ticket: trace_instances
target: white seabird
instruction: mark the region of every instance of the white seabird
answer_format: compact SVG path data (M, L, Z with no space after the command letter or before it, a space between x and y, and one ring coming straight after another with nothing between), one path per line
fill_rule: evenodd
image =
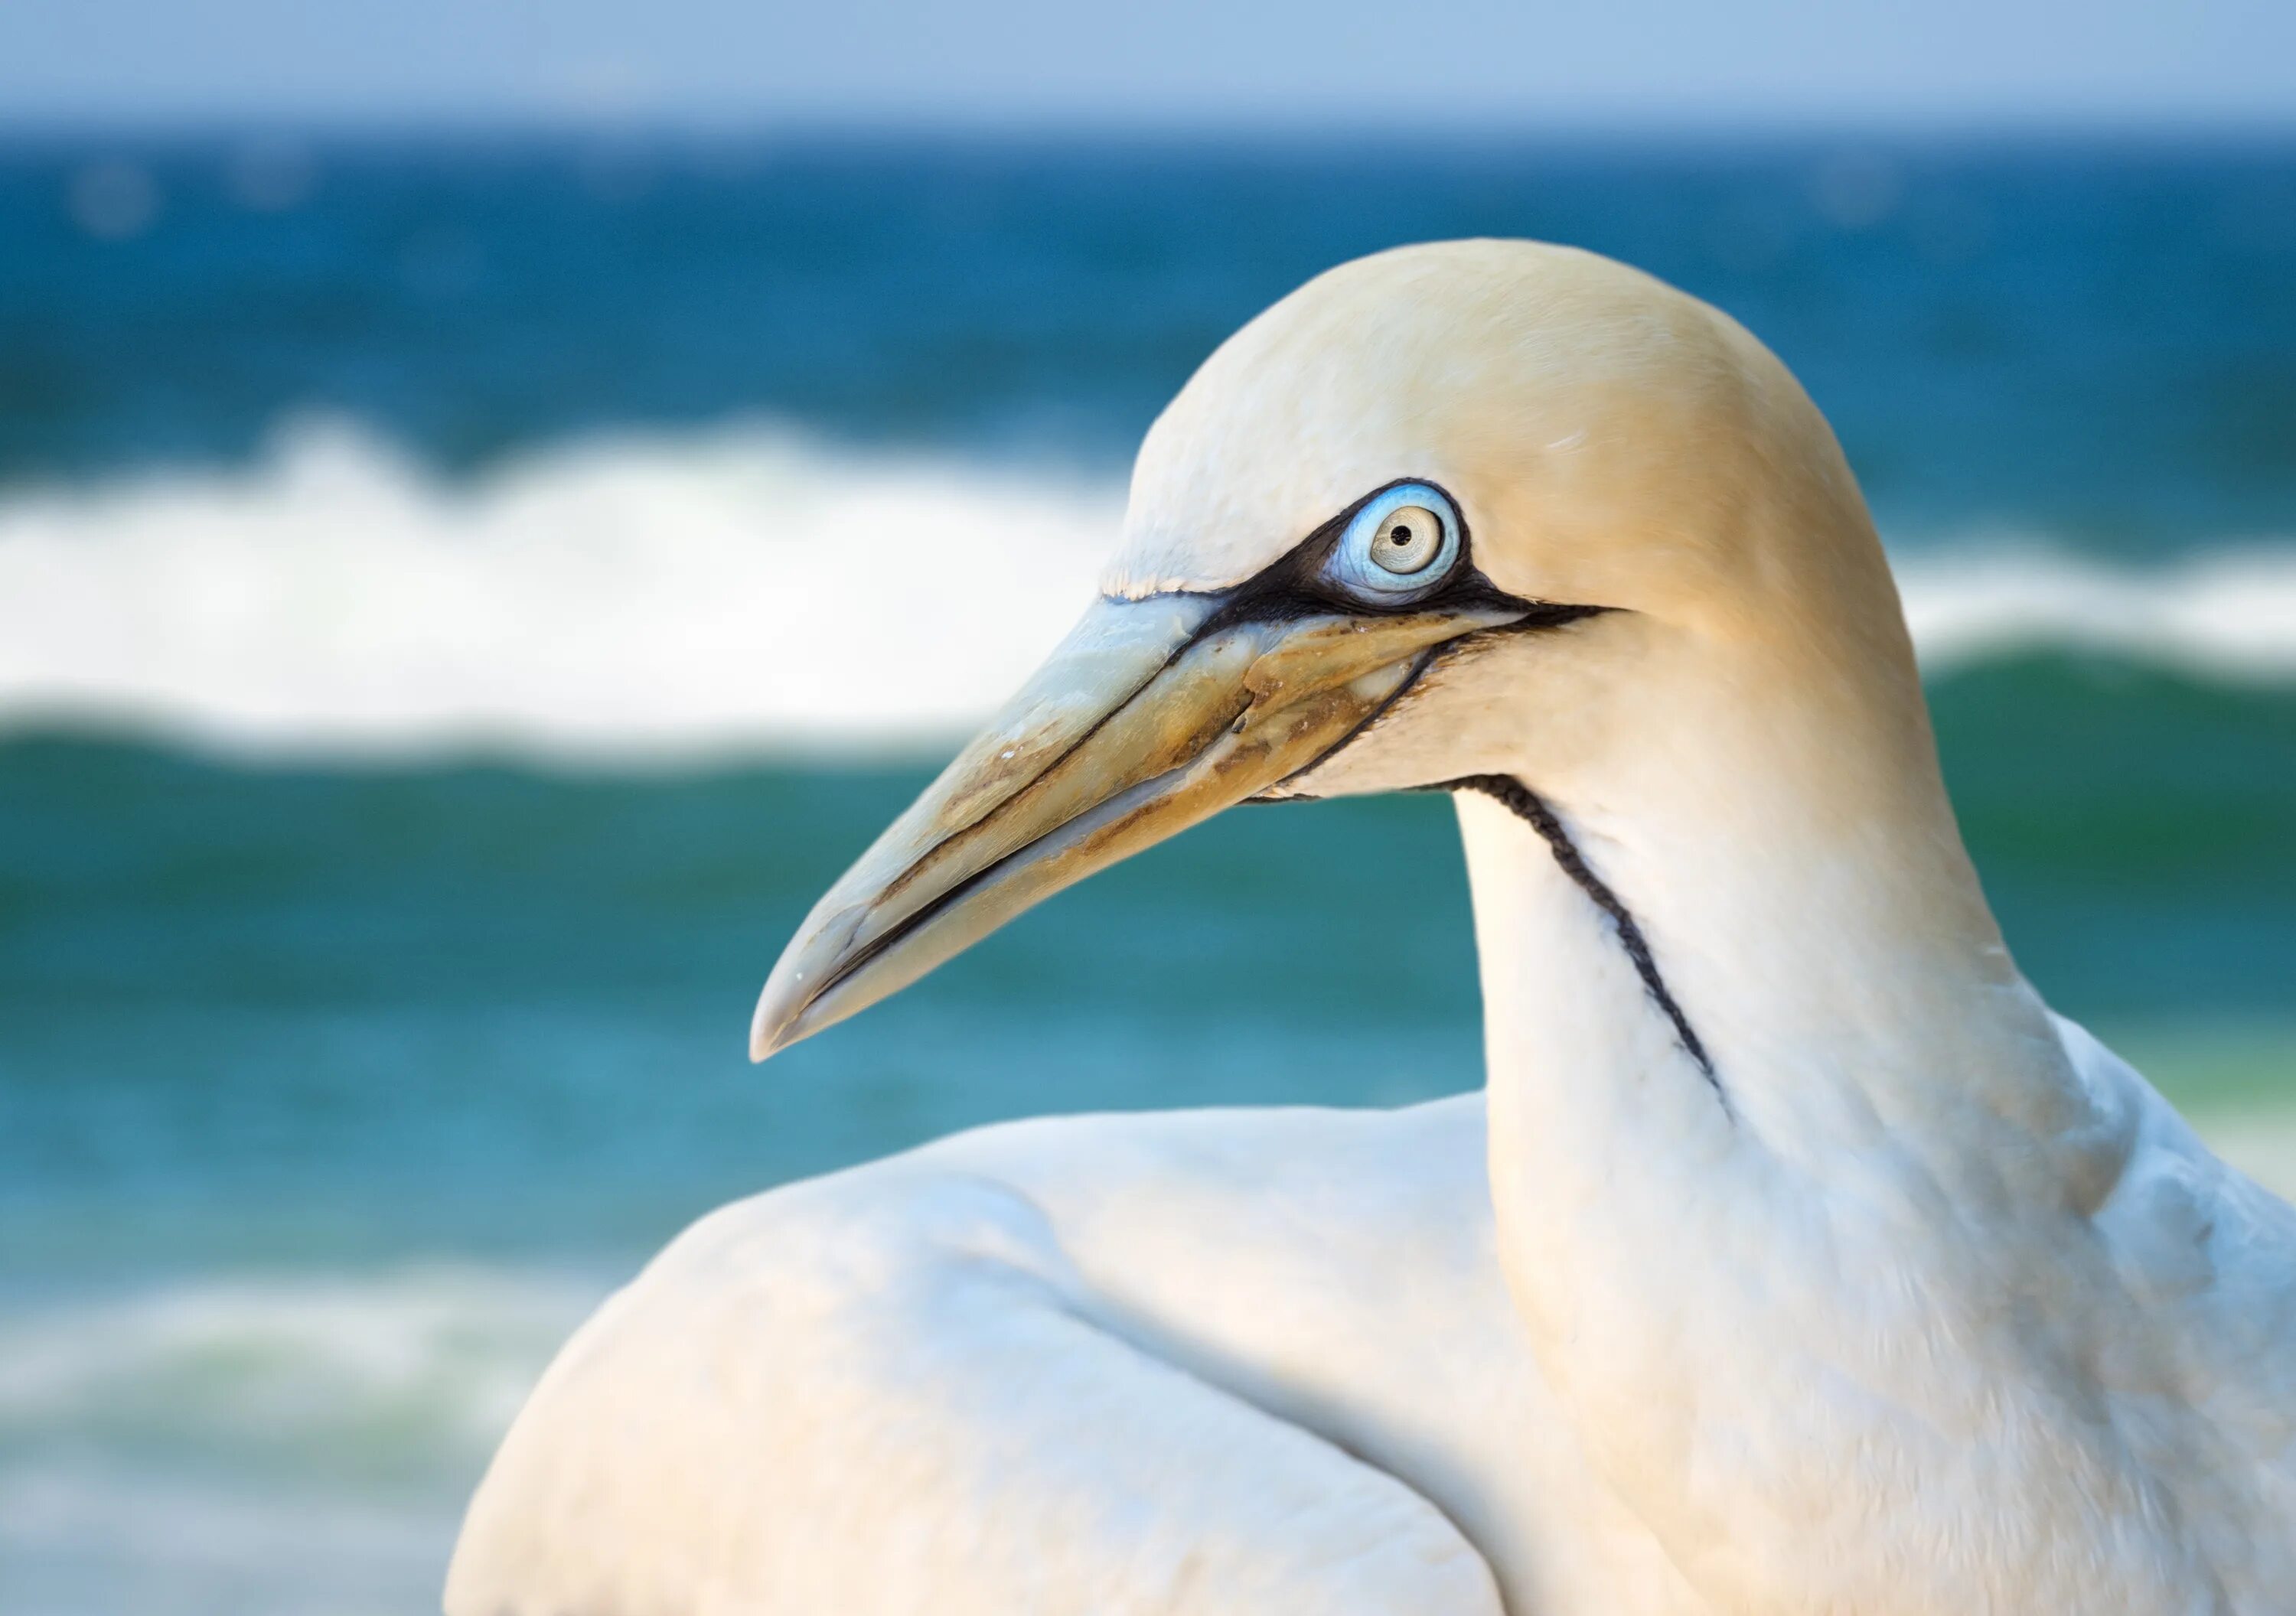
M1488 1093L1397 1112L1252 1111L1054 1120L990 1129L727 1207L689 1230L582 1328L536 1390L474 1498L447 1587L455 1616L1247 1613L2259 1616L2296 1609L2296 1213L2214 1159L2141 1076L2046 1007L2010 961L1956 830L1892 582L1854 479L1822 418L1779 362L1728 318L1631 270L1567 249L1484 241L1401 249L1331 271L1256 320L1211 356L1148 434L1106 592L1033 682L816 908L770 977L755 1023L760 1057L892 993L1050 892L1247 797L1452 787L1468 853L1487 1018Z

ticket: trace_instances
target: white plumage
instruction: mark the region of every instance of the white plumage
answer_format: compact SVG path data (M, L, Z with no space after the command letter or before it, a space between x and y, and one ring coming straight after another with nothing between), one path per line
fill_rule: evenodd
M1396 1113L1239 1112L1045 1121L986 1130L726 1208L689 1231L577 1334L535 1393L474 1500L447 1589L454 1613L1318 1612L2249 1616L2296 1609L2296 1213L2213 1159L2142 1078L2041 1004L2003 949L1952 823L1894 591L1855 486L1824 422L1775 360L1724 316L1615 264L1530 243L1467 242L1382 254L1319 278L1223 346L1150 433L1107 597L1013 707L822 902L767 983L755 1038L762 1054L866 1007L1046 894L1241 798L1459 783L1486 1003L1488 1093ZM1366 572L1351 512L1457 523L1460 555L1388 535L1428 576Z

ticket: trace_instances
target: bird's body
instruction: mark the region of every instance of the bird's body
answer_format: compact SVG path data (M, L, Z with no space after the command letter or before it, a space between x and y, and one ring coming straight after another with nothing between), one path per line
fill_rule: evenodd
M1520 1436L1546 1433L1493 1253L1480 1100L1470 1098L1401 1113L1212 1113L1052 1120L989 1129L726 1209L688 1232L569 1350L527 1416L552 1435L504 1453L521 1470L488 1488L523 1516L560 1475L606 1491L584 1502L581 1537L518 1547L518 1609L584 1609L591 1589L635 1579L608 1607L633 1611L1246 1612L1283 1609L1485 1616L1498 1610L1488 1571L1448 1512L1468 1506L1504 1523L1506 1500L1473 1485ZM506 1548L517 1529L478 1516L472 1530ZM699 1591L685 1568L710 1563L723 1599Z
M1021 699L817 908L767 987L756 1037L764 1053L892 992L1040 895L1238 798L1449 785L1459 791L1486 1005L1488 1093L1398 1113L1216 1113L1061 1121L987 1130L728 1208L689 1232L576 1338L534 1396L475 1500L448 1593L455 1612L1422 1612L1428 1616L1960 1616L1981 1612L2259 1616L2296 1607L2296 1213L2213 1159L2140 1076L2046 1008L2010 964L1955 830L1888 570L1838 448L1782 366L1712 311L1600 259L1522 244L1461 242L1350 265L1279 306L1217 354L1150 435L1109 596Z

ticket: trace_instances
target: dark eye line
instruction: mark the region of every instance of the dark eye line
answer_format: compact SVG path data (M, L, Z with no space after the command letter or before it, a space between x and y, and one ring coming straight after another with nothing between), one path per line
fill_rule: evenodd
M1480 632L1491 635L1549 629L1608 613L1611 607L1535 600L1504 592L1471 565L1458 564L1447 580L1427 594L1405 602L1368 601L1316 581L1302 580L1290 567L1295 558L1291 557L1240 586L1197 629L1188 641L1192 645L1230 627L1247 623L1282 623L1335 612L1369 617L1399 616L1415 612L1485 608L1519 613L1518 621Z
M1472 567L1471 534L1458 503L1440 485L1423 477L1404 477L1374 488L1319 526L1283 556L1234 589L1226 601L1196 631L1196 640L1244 622L1283 622L1335 610L1368 616L1392 616L1447 605L1513 605L1515 599L1498 591ZM1331 555L1358 515L1373 502L1398 487L1428 488L1448 505L1458 531L1459 549L1447 578L1428 594L1392 601L1364 598L1333 585L1326 575Z
M1405 476L1376 487L1324 522L1262 571L1224 592L1224 600L1173 656L1227 628L1245 623L1279 623L1336 612L1370 617L1406 615L1415 611L1481 608L1521 613L1518 622L1481 632L1492 635L1552 628L1609 612L1611 608L1534 600L1503 592L1472 564L1472 535L1459 504L1440 484L1424 477ZM1399 486L1427 487L1448 504L1458 530L1459 550L1447 577L1430 592L1406 600L1386 600L1357 596L1331 584L1325 572L1330 555L1356 517L1373 502Z

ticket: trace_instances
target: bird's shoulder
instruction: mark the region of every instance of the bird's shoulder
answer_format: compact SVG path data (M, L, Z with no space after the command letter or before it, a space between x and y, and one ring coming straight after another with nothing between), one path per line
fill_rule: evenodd
M2219 1427L2236 1432L2251 1457L2284 1472L2296 1489L2296 1209L2214 1154L2181 1114L2136 1069L2076 1024L2059 1019L2068 1058L2087 1085L2127 1116L2130 1137L2121 1171L2092 1217L2126 1288L2127 1305L2148 1319L2193 1404L2216 1412Z

